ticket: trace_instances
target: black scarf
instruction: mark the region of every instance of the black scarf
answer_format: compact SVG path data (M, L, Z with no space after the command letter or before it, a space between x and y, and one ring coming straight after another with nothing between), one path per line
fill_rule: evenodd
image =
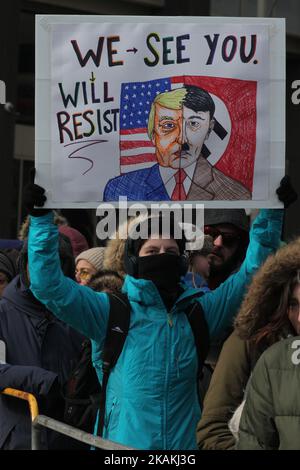
M180 283L180 256L166 253L148 256L138 257L138 273L137 277L141 279L151 280L157 288L168 311L171 309L179 295L180 291L179 281Z

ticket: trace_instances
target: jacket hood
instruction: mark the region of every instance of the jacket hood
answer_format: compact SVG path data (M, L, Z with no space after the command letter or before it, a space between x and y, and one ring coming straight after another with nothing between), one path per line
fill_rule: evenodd
M7 301L11 304L16 305L17 309L22 311L28 315L41 317L41 314L53 315L46 309L46 307L35 298L30 290L24 283L20 275L18 275L8 284L3 293L2 300Z
M20 247L16 247L14 248L20 249L22 246L22 241L26 240L28 238L30 221L30 215L27 215L23 222L21 226L18 234L18 238L20 241ZM68 222L66 218L60 214L55 210L53 210L53 215L54 217L53 222L60 227L61 226L68 226ZM63 230L62 233L64 233Z
M126 275L124 261L125 246L128 233L133 225L137 221L143 221L147 217L140 216L127 221L120 225L117 231L113 234L111 239L107 243L105 251L104 256L103 266L104 270L114 271L123 277Z
M262 324L261 320L267 317L273 312L279 304L283 289L289 280L297 275L300 265L300 238L298 238L278 250L275 254L268 257L268 258L253 278L235 321L235 327L239 336L244 339L249 339L253 333L257 332L257 330Z
M125 244L126 240L118 238L109 240L106 246L103 263L103 267L105 270L117 272L120 276L125 277L124 256Z

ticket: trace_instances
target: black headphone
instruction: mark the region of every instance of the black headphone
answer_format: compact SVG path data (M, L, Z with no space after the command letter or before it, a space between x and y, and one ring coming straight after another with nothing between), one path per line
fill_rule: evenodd
M185 276L188 270L189 266L189 262L188 257L186 253L184 253L180 255L180 276Z
M124 257L124 264L125 272L130 275L134 277L136 277L138 273L138 259L136 255L135 257L134 250L134 244L132 239L128 236L128 237L125 244Z
M124 264L125 272L130 275L134 277L138 276L138 257L134 253L134 240L128 236L125 244L124 257ZM188 256L183 252L180 256L180 276L185 276L188 270L189 264Z

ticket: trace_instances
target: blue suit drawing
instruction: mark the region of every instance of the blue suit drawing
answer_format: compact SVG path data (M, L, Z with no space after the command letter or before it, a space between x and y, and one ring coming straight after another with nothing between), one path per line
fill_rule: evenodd
M171 199L166 189L159 170L159 164L157 163L150 168L132 171L119 176L108 181L104 191L103 201L118 201L120 196L126 196L128 200L165 201ZM212 166L206 159L201 156L198 159L193 178L187 196L187 200L211 200L215 199L222 200L246 200L251 199L251 192L239 182L231 178Z
M166 190L159 171L159 164L155 164L149 168L133 171L119 176L108 181L104 191L103 200L106 201L118 201L120 196L126 196L128 200L148 200L150 201L171 200Z

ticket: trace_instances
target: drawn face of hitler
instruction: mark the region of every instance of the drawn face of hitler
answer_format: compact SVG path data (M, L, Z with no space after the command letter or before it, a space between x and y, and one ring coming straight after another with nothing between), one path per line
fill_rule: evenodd
M157 103L155 105L154 130L152 140L156 148L156 155L159 165L166 167L179 168L180 166L180 159L182 143L182 109L174 110L164 107Z
M209 111L202 111L196 112L184 106L182 110L174 110L164 107L156 103L155 108L153 142L156 148L156 156L159 164L166 167L176 168L184 168L196 161L200 154L204 141L208 138L209 134L213 127L214 121L210 119Z
M200 111L196 112L184 106L183 107L182 145L181 154L181 167L184 168L195 162L201 153L204 142L209 136L214 124L214 120L210 119L210 115L209 111Z

